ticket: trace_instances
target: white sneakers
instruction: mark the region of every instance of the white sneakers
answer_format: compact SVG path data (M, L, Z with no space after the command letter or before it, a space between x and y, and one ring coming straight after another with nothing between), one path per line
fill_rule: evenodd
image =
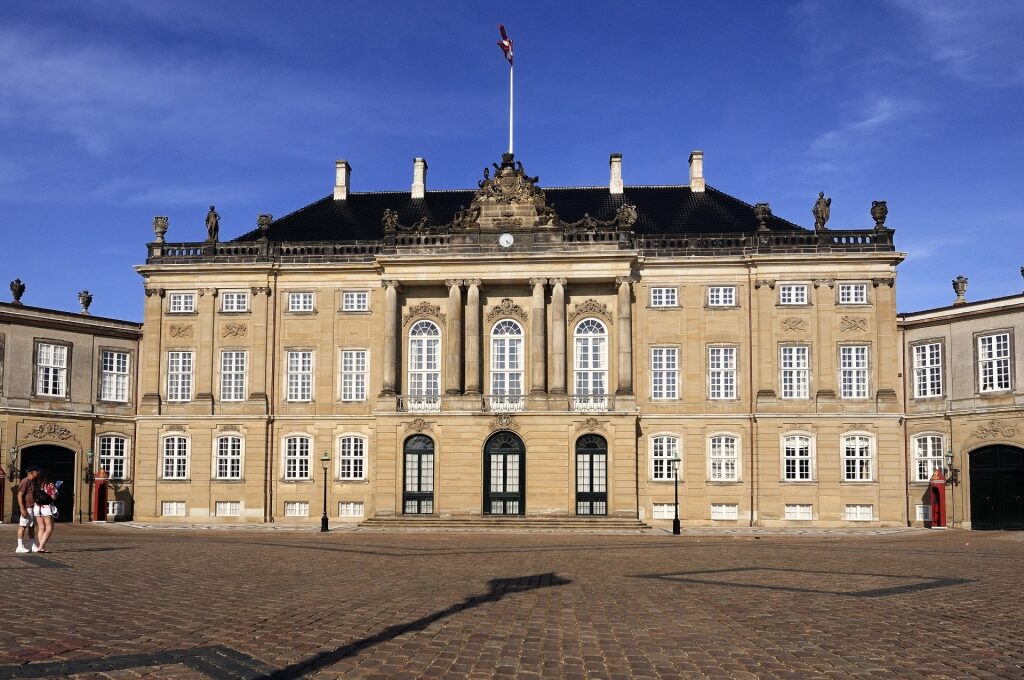
M16 548L16 553L28 553L32 551L28 548L27 548L22 545L21 545Z
M39 548L37 544L33 543L31 546L31 552L35 553L39 552Z

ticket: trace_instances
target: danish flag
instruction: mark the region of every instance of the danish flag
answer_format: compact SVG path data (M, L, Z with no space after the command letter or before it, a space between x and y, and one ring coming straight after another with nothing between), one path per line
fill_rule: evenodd
M499 28L501 36L501 40L498 41L497 44L503 52L505 57L511 66L513 63L513 41L507 36L505 28L503 24L499 24Z

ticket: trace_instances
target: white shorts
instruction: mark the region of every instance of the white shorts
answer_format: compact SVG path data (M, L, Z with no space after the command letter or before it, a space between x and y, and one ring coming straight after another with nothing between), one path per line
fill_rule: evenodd
M53 504L42 505L36 504L34 507L34 515L37 517L42 517L57 516L57 511Z
M33 527L35 521L33 511L30 511L28 517L22 516L24 515L19 515L19 527Z

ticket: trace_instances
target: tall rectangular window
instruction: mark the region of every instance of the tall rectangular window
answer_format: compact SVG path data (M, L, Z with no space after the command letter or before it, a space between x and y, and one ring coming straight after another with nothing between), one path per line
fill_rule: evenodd
M651 307L674 307L678 305L677 287L655 287L651 289Z
M241 437L229 435L218 437L216 453L216 475L218 479L234 480L241 479L242 443Z
M310 479L310 438L302 436L285 438L285 480L303 480Z
M788 481L812 481L812 464L810 438L806 436L786 436L783 441L783 480Z
M497 396L519 396L523 394L524 345L523 340L523 329L518 323L510 319L502 319L493 326L491 333L491 356L490 360L491 394Z
M356 291L354 292L343 292L342 297L342 311L348 312L363 311L369 311L369 293L366 291Z
M678 436L654 436L651 441L651 457L652 461L651 476L652 480L675 480L672 460L678 457L679 451Z
M978 337L978 358L979 384L981 392L990 392L1010 389L1010 333L991 334Z
M809 395L809 347L805 345L794 345L792 346L781 346L780 351L781 381L781 392L782 398L795 399L807 399Z
M306 402L311 401L312 393L312 377L313 351L287 351L287 401L294 402Z
M339 445L340 478L344 480L360 480L365 479L366 465L366 438L354 436L345 436L340 438Z
M245 399L247 362L247 352L238 350L226 350L221 352L221 401L241 401Z
M129 397L129 353L120 351L104 350L101 353L101 400L113 402L127 402Z
M738 481L738 469L739 455L736 437L725 435L716 435L709 438L710 481L717 482L733 482Z
M913 443L914 465L914 481L921 482L929 481L934 470L943 468L944 441L942 435L923 435L914 438Z
M366 350L342 350L342 373L341 377L342 389L342 401L365 401L367 397L367 379L368 363Z
M190 401L192 397L192 379L194 360L194 355L192 351L169 351L168 356L167 395L168 401Z
M37 344L36 385L36 396L67 397L67 387L68 347L63 345L41 342Z
M314 297L312 292L290 292L288 295L288 312L309 312L314 311Z
M709 379L709 398L714 399L736 399L736 377L737 367L735 347L710 347L708 367Z
M653 347L651 353L652 399L678 399L678 348L672 347Z
M436 324L427 320L416 321L410 330L409 335L409 395L417 397L434 397L440 395L440 330ZM434 400L429 400L431 407Z
M186 479L188 471L188 439L184 437L170 436L163 439L163 479Z
M730 307L736 305L736 286L709 286L707 290L708 292L708 307Z
M942 396L942 346L940 342L913 345L913 368L914 398L920 398Z
M863 283L844 283L838 285L838 298L839 304L848 305L860 305L867 304L867 284Z
M168 309L169 313L190 313L195 312L195 293L169 293Z
M100 468L106 471L110 479L121 480L125 478L127 462L127 439L119 436L101 436L99 440L99 447L100 451L99 460Z
M854 435L843 438L843 481L869 481L873 479L871 440L868 436Z
M840 347L840 380L841 398L868 398L868 377L869 373L868 356L868 345L845 345Z
M249 309L249 293L244 291L221 292L222 307L221 308L222 312L231 313L236 313L247 312Z
M779 304L784 305L803 305L808 304L808 289L806 284L780 284Z

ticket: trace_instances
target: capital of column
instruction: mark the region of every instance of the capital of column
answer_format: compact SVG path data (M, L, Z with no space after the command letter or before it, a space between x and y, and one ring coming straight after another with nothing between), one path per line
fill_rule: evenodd
M468 287L475 287L479 289L482 288L482 279L466 279L462 282Z
M464 284L464 280L460 279L449 279L445 281L445 285L450 288L455 287L460 287Z
M528 283L532 286L545 286L549 281L545 278L531 278Z
M638 280L637 277L631 275L629 276L620 276L615 278L616 283L620 285L623 284L630 284L634 283Z
M401 286L399 281L395 280L382 280L382 287L389 288L393 288L397 291L398 289L399 291Z
M567 278L550 278L549 281L550 285L555 286L563 286L563 287L567 285Z

